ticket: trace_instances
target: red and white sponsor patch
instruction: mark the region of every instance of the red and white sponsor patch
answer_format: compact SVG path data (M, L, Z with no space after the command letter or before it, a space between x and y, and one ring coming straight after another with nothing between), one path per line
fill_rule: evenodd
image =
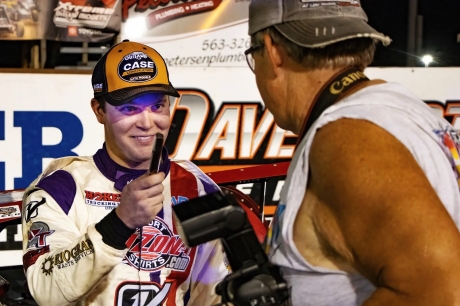
M126 244L129 250L125 258L128 263L135 268L139 268L144 271L157 271L163 268L169 268L176 271L185 271L190 263L190 255L191 249L186 248L179 235L175 235L161 218L158 217L148 225L142 228L142 238L140 228L129 238Z
M107 209L112 209L116 208L119 204L120 203L121 195L120 193L96 192L85 190L85 203L92 206L103 207Z

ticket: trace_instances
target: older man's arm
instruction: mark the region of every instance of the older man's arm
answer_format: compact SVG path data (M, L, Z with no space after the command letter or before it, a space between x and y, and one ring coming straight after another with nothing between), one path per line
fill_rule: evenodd
M333 226L318 227L319 233L329 245L334 250L378 288L364 304L365 306L388 305L410 305L425 306L460 305L460 236L459 231L420 167L407 148L392 135L372 123L363 120L341 119L323 127L315 136L310 155L310 171L311 176L309 192L315 195L328 213ZM339 229L339 234L328 232L332 228Z

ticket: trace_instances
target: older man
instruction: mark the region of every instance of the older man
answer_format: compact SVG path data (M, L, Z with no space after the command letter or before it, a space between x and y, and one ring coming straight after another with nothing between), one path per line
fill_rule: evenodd
M458 174L460 140L458 134L448 122L434 114L426 104L401 85L380 80L369 80L362 71L372 62L377 41L388 45L391 40L368 25L366 15L357 0L252 0L250 4L249 29L252 45L246 52L249 64L255 75L258 88L266 106L273 114L278 125L299 135L299 142L292 161L276 215L270 229L267 247L272 262L280 267L291 288L293 305L332 305L348 306L361 305L460 305L460 200Z

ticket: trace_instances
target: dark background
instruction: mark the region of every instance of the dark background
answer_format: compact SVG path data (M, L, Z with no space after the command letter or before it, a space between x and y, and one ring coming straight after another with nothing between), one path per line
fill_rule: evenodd
M460 66L460 43L457 42L457 36L460 32L460 0L418 0L418 14L423 16L423 35L422 54L431 54L436 61L429 66ZM406 66L407 62L407 55L403 52L407 52L408 28L409 0L362 0L362 5L368 16L370 24L379 31L391 37L393 41L391 45L385 48L383 47L378 48L373 66ZM420 66L425 66L418 58L415 62Z
M419 0L418 7L418 13L424 17L423 28L423 41L421 54L412 54L417 57L426 54L431 54L436 61L429 66L443 67L448 66L460 66L460 45L457 41L457 36L460 32L460 0ZM362 0L362 6L368 15L370 24L393 39L393 43L388 47L379 47L374 62L371 66L407 66L407 55L408 25L409 0ZM27 67L27 61L22 60L30 58L29 54L31 46L37 41L0 41L0 68L14 68ZM56 66L76 66L81 59L81 54L59 54L59 47L64 46L82 46L78 43L68 43L47 41L48 56L47 68L52 68ZM89 61L97 61L101 54L89 54ZM417 58L414 66L423 66L424 64ZM102 45L100 44L90 43L89 47ZM107 42L109 45L114 42Z

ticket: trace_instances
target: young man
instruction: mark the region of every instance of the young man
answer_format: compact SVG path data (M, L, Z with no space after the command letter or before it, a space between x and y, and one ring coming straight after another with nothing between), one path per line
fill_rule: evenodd
M170 96L179 97L178 93L170 83L167 69L162 57L150 47L125 40L111 49L98 63L93 71L92 82L94 93L91 105L98 122L104 125L105 142L103 147L92 157L69 157L57 159L32 183L25 194L23 227L24 243L24 265L31 294L40 305L128 305L132 306L163 305L213 305L220 302L213 289L228 273L221 244L216 241L190 249L185 247L176 230L172 215L172 205L218 190L217 186L191 162L173 162L169 160L167 150L163 148L159 174L147 175L153 146L153 135L160 133L167 137L170 126Z
M434 114L428 106L401 85L377 80L368 80L362 71L372 62L376 41L390 44L390 39L370 27L358 0L323 1L313 0L251 0L249 12L249 33L252 38L252 46L246 53L264 103L273 114L278 125L299 135L299 142L289 170L275 218L269 231L268 248L271 261L280 267L285 278L291 287L292 305L339 306L372 305L460 305L460 201L458 181L460 137L448 122Z

